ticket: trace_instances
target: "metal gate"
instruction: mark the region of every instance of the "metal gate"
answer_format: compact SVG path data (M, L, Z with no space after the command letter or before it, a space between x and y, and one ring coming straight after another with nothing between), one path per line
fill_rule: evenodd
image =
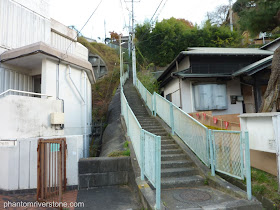
M50 199L53 201L62 202L62 194L66 189L66 185L67 181L66 176L66 153L67 147L66 142L66 138L60 138L56 139L39 139L38 143L37 154L37 201L45 201Z

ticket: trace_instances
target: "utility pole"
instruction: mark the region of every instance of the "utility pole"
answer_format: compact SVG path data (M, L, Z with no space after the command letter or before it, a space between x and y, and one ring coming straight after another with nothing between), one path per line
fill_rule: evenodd
M133 80L133 84L136 85L136 58L135 44L134 42L135 38L134 23L134 0L132 0L132 72Z
M229 12L230 22L230 30L233 31L233 18L232 5L232 0L229 0L230 8Z
M106 45L106 20L104 18L104 29L105 35L104 42Z
M131 14L129 11L129 37L128 48L128 52L129 60L130 62L131 54L131 40L132 42L131 35ZM130 72L131 66L129 61L128 68L128 74L130 74Z

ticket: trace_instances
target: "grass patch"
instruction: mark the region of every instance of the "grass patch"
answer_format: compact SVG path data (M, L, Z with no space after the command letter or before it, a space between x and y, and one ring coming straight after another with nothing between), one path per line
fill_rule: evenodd
M147 90L148 90L152 95L154 91L155 92L159 93L159 83L156 79L152 74L150 71L146 70L146 71L143 70L139 72L138 71L137 76L138 78Z
M108 157L117 157L130 156L129 142L127 141L125 141L123 145L125 150L123 151L114 151L109 154Z
M258 169L252 168L251 169L252 189L253 196L254 195L261 195L269 199L275 203L279 206L280 206L280 195L278 192L278 186L277 177Z
M111 48L104 44L100 43L89 42L82 37L78 37L78 42L85 46L92 54L96 54L100 56L106 64L108 71L107 75L98 80L92 87L92 95L93 117L93 121L102 121L104 122L106 118L109 105L119 85L119 58L118 51L112 48Z

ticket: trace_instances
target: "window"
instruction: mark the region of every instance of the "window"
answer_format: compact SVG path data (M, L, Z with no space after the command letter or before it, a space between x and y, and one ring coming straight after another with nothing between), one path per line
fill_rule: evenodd
M172 97L171 93L167 95L166 94L166 99L171 102L172 102Z
M194 98L195 108L197 111L208 110L222 110L227 109L227 103L226 88L226 84L196 84L198 85L194 85Z

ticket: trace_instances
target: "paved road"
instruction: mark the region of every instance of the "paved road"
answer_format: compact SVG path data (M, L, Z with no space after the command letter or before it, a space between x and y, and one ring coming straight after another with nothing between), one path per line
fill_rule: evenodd
M79 209L88 210L86 209L95 210L120 210L137 209L141 209L136 198L135 198L134 194L128 186L114 186L110 187L103 187L87 190L82 190L78 191L77 202L84 202L85 205L84 208L76 208L74 209Z

